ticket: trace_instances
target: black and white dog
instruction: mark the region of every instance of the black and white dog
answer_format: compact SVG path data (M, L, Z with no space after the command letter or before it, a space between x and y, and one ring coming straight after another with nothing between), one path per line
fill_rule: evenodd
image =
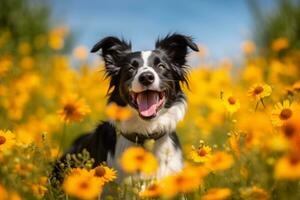
M187 83L187 74L186 57L188 53L188 48L198 52L198 46L193 42L191 38L180 34L173 34L156 41L155 50L149 51L131 52L131 44L119 39L115 37L107 37L98 42L92 49L91 52L97 52L101 49L105 65L106 74L110 79L110 91L108 103L114 102L120 106L128 106L133 110L133 114L128 120L117 122L104 122L98 126L92 134L85 135L76 140L68 153L78 153L85 149L89 151L91 157L95 159L95 166L105 161L111 167L117 169L119 178L122 179L123 173L118 163L120 155L129 147L136 145L142 145L146 139L152 139L155 141L153 151L159 163L159 168L156 176L158 179L162 177L181 170L182 166L182 154L179 142L175 132L176 124L183 119L186 109L186 99L181 87L181 82Z

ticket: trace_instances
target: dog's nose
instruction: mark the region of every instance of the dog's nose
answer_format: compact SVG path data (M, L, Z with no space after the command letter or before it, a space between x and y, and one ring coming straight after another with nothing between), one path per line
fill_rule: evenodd
M149 72L144 72L141 74L140 74L139 78L139 82L145 86L148 86L154 82L154 75L153 73L148 71Z

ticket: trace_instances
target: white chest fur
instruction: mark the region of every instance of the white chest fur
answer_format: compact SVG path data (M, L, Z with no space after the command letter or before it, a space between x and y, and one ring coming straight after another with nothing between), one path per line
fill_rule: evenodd
M163 108L158 114L156 118L148 121L141 119L135 110L133 116L129 119L125 121L118 123L114 123L117 129L124 134L133 132L146 135L151 135L151 133L163 132L167 134L161 138L155 141L153 152L155 156L159 163L159 167L156 176L157 180L163 177L179 171L181 170L183 165L182 160L182 153L180 147L176 147L176 145L169 135L170 134L175 131L177 123L182 120L185 114L186 110L186 104L185 99L181 101L176 103L171 107L167 109ZM123 179L126 174L122 170L119 164L119 160L121 155L126 149L135 145L134 143L125 138L121 135L118 135L115 150L114 157L109 152L107 160L108 165L116 169L118 172L119 181Z

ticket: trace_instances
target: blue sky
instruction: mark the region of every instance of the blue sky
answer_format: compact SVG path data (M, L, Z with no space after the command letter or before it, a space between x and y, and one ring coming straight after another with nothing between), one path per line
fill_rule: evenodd
M53 11L53 23L58 24L64 24L68 25L73 33L75 33L75 44L80 44L91 47L100 39L106 36L111 35L119 36L132 41L134 50L148 50L153 48L154 43L158 36L163 36L171 32L178 32L193 36L196 42L207 46L211 57L219 59L224 57L233 58L237 58L240 54L240 44L246 39L251 38L252 18L248 7L247 0L196 0L192 1L158 0L88 0L52 0L51 3ZM269 7L270 0L264 0L264 6Z

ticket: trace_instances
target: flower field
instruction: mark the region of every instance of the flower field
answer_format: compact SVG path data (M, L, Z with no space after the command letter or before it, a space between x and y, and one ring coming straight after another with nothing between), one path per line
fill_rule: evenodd
M272 41L267 54L259 49L253 41L246 41L241 44L242 61L238 63L225 59L211 64L204 46L199 45L200 53L191 55L199 59L199 65L190 67L189 85L183 85L188 101L188 108L185 118L177 125L177 132L181 142L185 160L184 167L181 172L156 180L151 177L156 172L158 164L152 153L153 141L146 141L145 148L133 147L124 152L120 160L121 167L130 175L121 183L117 183L118 172L104 163L93 169L93 160L86 151L76 155L67 155L67 163L58 163L63 170L59 171L62 181L52 176L53 167L57 160L80 134L89 134L101 120L121 121L130 118L132 112L127 108L121 108L114 104L106 105L109 80L105 78L103 62L99 59L92 59L98 55L89 56L89 47L79 46L72 48L70 54L63 52L68 45L68 37L70 33L67 27L54 27L29 39L25 37L15 38L16 33L8 29L0 30L0 200L33 200L37 199L58 200L93 200L102 195L106 199L167 199L212 200L238 199L254 200L283 199L296 200L300 198L300 48L290 48L291 43L287 37L279 37ZM136 173L140 173L146 178L142 180L135 179Z

